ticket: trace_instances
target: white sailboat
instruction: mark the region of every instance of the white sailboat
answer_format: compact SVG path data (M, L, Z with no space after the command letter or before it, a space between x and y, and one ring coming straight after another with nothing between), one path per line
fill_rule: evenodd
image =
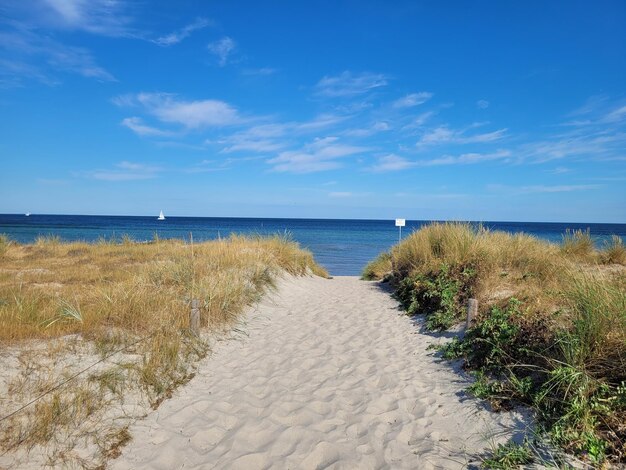
M26 215L24 216L29 217L31 215L30 212L28 212L24 214Z
M156 219L159 220L165 220L165 217L163 211L161 210L158 218Z

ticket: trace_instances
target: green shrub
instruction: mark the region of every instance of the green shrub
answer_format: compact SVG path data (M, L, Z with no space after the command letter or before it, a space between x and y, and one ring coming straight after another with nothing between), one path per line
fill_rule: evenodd
M454 268L442 263L439 270L431 272L409 276L400 281L394 294L409 315L422 314L427 314L426 326L430 330L444 330L453 325L462 315L466 301L471 297L475 273L471 267Z

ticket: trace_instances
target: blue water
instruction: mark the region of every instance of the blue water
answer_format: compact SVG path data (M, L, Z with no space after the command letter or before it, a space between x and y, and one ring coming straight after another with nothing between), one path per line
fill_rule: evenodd
M387 250L398 241L398 229L392 220L283 219L176 217L169 217L163 221L157 221L156 217L112 216L33 215L28 217L21 215L0 215L0 233L5 233L13 240L24 243L30 243L40 236L55 235L66 241L94 241L100 238L120 238L125 234L136 240L150 240L157 234L161 238L188 238L191 232L195 241L199 241L225 237L232 233L265 235L287 232L304 247L312 251L318 261L333 275L358 275L366 264L381 252ZM512 232L524 232L554 242L560 242L566 230L589 229L598 245L613 234L626 238L626 224L537 223L515 222L483 222L483 225L491 229ZM406 235L429 222L407 220L402 234Z

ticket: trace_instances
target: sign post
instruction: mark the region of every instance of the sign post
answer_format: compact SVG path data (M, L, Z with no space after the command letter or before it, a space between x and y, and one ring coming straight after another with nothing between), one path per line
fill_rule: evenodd
M399 226L399 243L401 242L402 234L402 227L405 226L405 219L395 219L395 224L398 228Z

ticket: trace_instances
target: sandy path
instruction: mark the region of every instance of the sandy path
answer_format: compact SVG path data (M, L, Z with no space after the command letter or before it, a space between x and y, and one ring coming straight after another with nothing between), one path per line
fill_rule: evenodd
M231 468L235 469L288 468L295 469L334 468L466 468L476 454L489 445L487 436L520 426L517 414L492 414L462 393L467 381L425 349L438 339L421 333L418 325L399 313L396 303L374 283L361 281L354 277L338 277L331 280L316 278L287 279L280 282L278 291L270 295L250 314L244 328L249 335L218 343L213 355L201 365L196 377L156 411L130 428L134 439L110 466L117 469Z

